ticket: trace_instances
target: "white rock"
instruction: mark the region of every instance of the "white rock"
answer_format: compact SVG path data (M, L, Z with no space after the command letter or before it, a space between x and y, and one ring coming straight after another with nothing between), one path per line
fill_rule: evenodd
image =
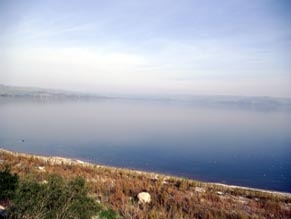
M205 189L200 187L196 187L195 190L197 192L201 193L205 192Z
M220 191L215 192L219 195L224 195L224 193Z
M138 201L139 204L143 204L150 203L151 201L151 197L149 193L145 192L142 192L137 195Z
M38 167L39 171L44 172L46 171L45 168L46 167L40 166Z

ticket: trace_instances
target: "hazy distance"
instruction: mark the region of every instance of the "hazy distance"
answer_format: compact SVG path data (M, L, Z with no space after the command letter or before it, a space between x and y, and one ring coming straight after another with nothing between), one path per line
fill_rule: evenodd
M289 0L267 1L263 0L213 1L166 1L162 0L136 1L55 1L14 1L2 0L0 6L0 84L28 86L112 94L148 94L152 95L169 94L183 94L198 95L202 94L291 97L290 65L291 35L291 4Z

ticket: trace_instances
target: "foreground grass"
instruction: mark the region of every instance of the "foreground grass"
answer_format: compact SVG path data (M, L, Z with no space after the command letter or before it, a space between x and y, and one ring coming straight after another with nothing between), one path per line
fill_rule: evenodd
M102 205L106 209L112 209L117 213L119 218L153 219L158 218L189 218L189 219L202 218L291 218L291 198L290 194L286 194L241 188L236 188L214 184L203 183L201 182L156 174L102 166L84 163L74 160L58 158L51 158L14 153L12 153L1 149L0 154L1 162L9 165L13 173L17 173L21 179L33 179L40 183L48 181L52 173L59 175L66 181L71 180L77 176L84 178L86 181L90 197ZM151 194L152 202L146 205L139 205L135 197L140 191L146 191Z

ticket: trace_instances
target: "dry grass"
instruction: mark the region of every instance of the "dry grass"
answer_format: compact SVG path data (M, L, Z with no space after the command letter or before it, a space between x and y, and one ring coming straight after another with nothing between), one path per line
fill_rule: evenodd
M58 174L67 179L77 176L84 177L87 181L92 196L104 205L113 209L118 212L121 218L131 219L181 218L190 218L188 219L203 218L291 218L291 194L274 193L258 190L226 186L215 184L211 184L190 180L151 173L102 166L84 163L74 160L58 158L58 159L14 153L3 150L0 150L0 162L10 165L13 172L18 173L22 178L27 177L32 177L41 182L47 179L50 174ZM139 205L136 200L136 195L142 191L146 191L150 193L152 197L152 202L147 205Z

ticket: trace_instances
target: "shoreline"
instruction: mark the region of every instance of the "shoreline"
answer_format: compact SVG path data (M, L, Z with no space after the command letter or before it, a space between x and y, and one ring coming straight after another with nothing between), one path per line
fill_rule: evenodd
M240 189L245 191L260 192L267 193L273 195L277 195L291 198L291 193L271 190L262 189L243 186L232 185L215 182L207 182L183 177L160 173L134 169L118 167L96 164L72 158L57 156L49 156L41 155L30 153L26 153L13 151L0 147L0 153L4 153L9 154L15 156L22 156L27 158L30 157L41 160L52 165L69 165L76 166L104 168L116 171L124 171L136 174L143 175L147 176L154 179L163 178L167 179L172 178L176 179L194 181L202 184L203 185L212 186L216 186L224 188L235 189Z

